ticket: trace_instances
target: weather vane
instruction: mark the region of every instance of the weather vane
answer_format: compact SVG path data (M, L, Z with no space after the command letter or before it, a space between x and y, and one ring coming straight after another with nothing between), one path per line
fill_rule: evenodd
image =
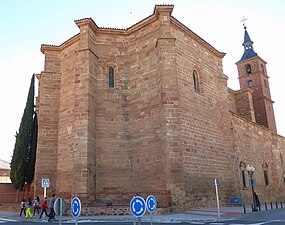
M241 21L239 21L243 23L243 27L245 27L245 23L248 18L243 17Z

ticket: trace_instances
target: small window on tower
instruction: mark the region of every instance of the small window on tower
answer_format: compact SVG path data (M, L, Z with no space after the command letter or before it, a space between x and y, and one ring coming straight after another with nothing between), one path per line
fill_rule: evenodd
M250 64L249 63L246 67L246 72L247 74L251 74L252 73Z
M249 80L248 83L248 87L252 87L253 85L253 84L252 80Z
M265 87L267 87L267 83L265 79L264 82Z
M264 65L262 64L261 63L262 72L265 73Z

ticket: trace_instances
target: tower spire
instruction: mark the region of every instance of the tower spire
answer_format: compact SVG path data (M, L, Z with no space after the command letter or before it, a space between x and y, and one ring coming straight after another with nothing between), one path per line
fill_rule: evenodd
M250 88L252 91L252 99L253 107L253 111L251 105L246 109L244 115L246 116L250 115L249 117L252 121L269 128L275 133L277 133L275 120L273 107L273 103L274 103L271 99L269 84L269 78L267 74L266 66L266 62L255 53L252 46L253 44L247 31L247 27L245 25L246 17L242 21L244 29L244 41L242 45L244 46L244 52L242 58L236 63L238 70L240 85L240 89ZM254 116L252 115L254 110ZM243 110L245 109L243 106ZM243 103L247 104L246 102Z
M240 62L253 57L258 55L257 54L257 52L256 54L253 48L253 43L255 42L251 41L251 40L249 35L247 31L247 26L246 28L245 21L248 19L244 17L242 17L244 18L240 21L243 22L243 26L245 31L244 32L244 41L242 45L244 46L244 51L243 55L240 60Z

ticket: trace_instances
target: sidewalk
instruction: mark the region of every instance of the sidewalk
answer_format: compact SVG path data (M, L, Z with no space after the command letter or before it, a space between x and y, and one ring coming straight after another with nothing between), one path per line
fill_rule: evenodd
M157 222L164 222L169 223L182 222L205 221L216 221L227 220L235 218L240 216L244 214L244 210L243 207L221 207L220 210L220 217L218 217L218 213L217 208L211 208L195 209L187 211L184 213L176 213L165 215L151 215L147 213L141 218L142 222L151 222L151 218L154 223ZM79 220L99 222L133 222L136 217L129 215L131 216L81 216L77 219ZM19 212L0 212L0 217L4 218L17 219L19 218ZM61 219L63 221L74 221L74 218L71 216L62 216ZM28 219L31 220L39 221L38 216ZM251 213L251 209L249 205L246 209L248 213ZM56 222L61 218L58 216L56 216ZM47 221L47 218L42 219Z

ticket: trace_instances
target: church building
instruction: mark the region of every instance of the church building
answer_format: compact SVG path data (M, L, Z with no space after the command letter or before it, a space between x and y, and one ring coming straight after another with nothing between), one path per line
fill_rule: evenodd
M252 203L252 184L258 194L261 202L272 202L285 200L285 138L277 134L266 63L253 49L253 43L245 26L241 59L236 63L239 76L240 90L231 90L227 85L228 78L223 72L222 60L225 54L219 51L171 15L174 5L156 5L153 14L126 29L108 28L98 27L91 17L74 21L80 32L58 46L42 44L41 50L45 57L44 71L37 75L39 85L36 106L39 124L35 182L36 195L42 193L42 179L51 179L48 194L57 193L62 196L80 196L84 205L92 206L98 203L110 203L114 205L128 205L133 196L139 195L145 198L150 194L156 197L159 208L167 208L179 211L196 207L215 206L216 202L214 179L218 179L220 200L222 205L226 205L230 197L239 196L244 197L246 205ZM253 166L255 171L246 171Z

